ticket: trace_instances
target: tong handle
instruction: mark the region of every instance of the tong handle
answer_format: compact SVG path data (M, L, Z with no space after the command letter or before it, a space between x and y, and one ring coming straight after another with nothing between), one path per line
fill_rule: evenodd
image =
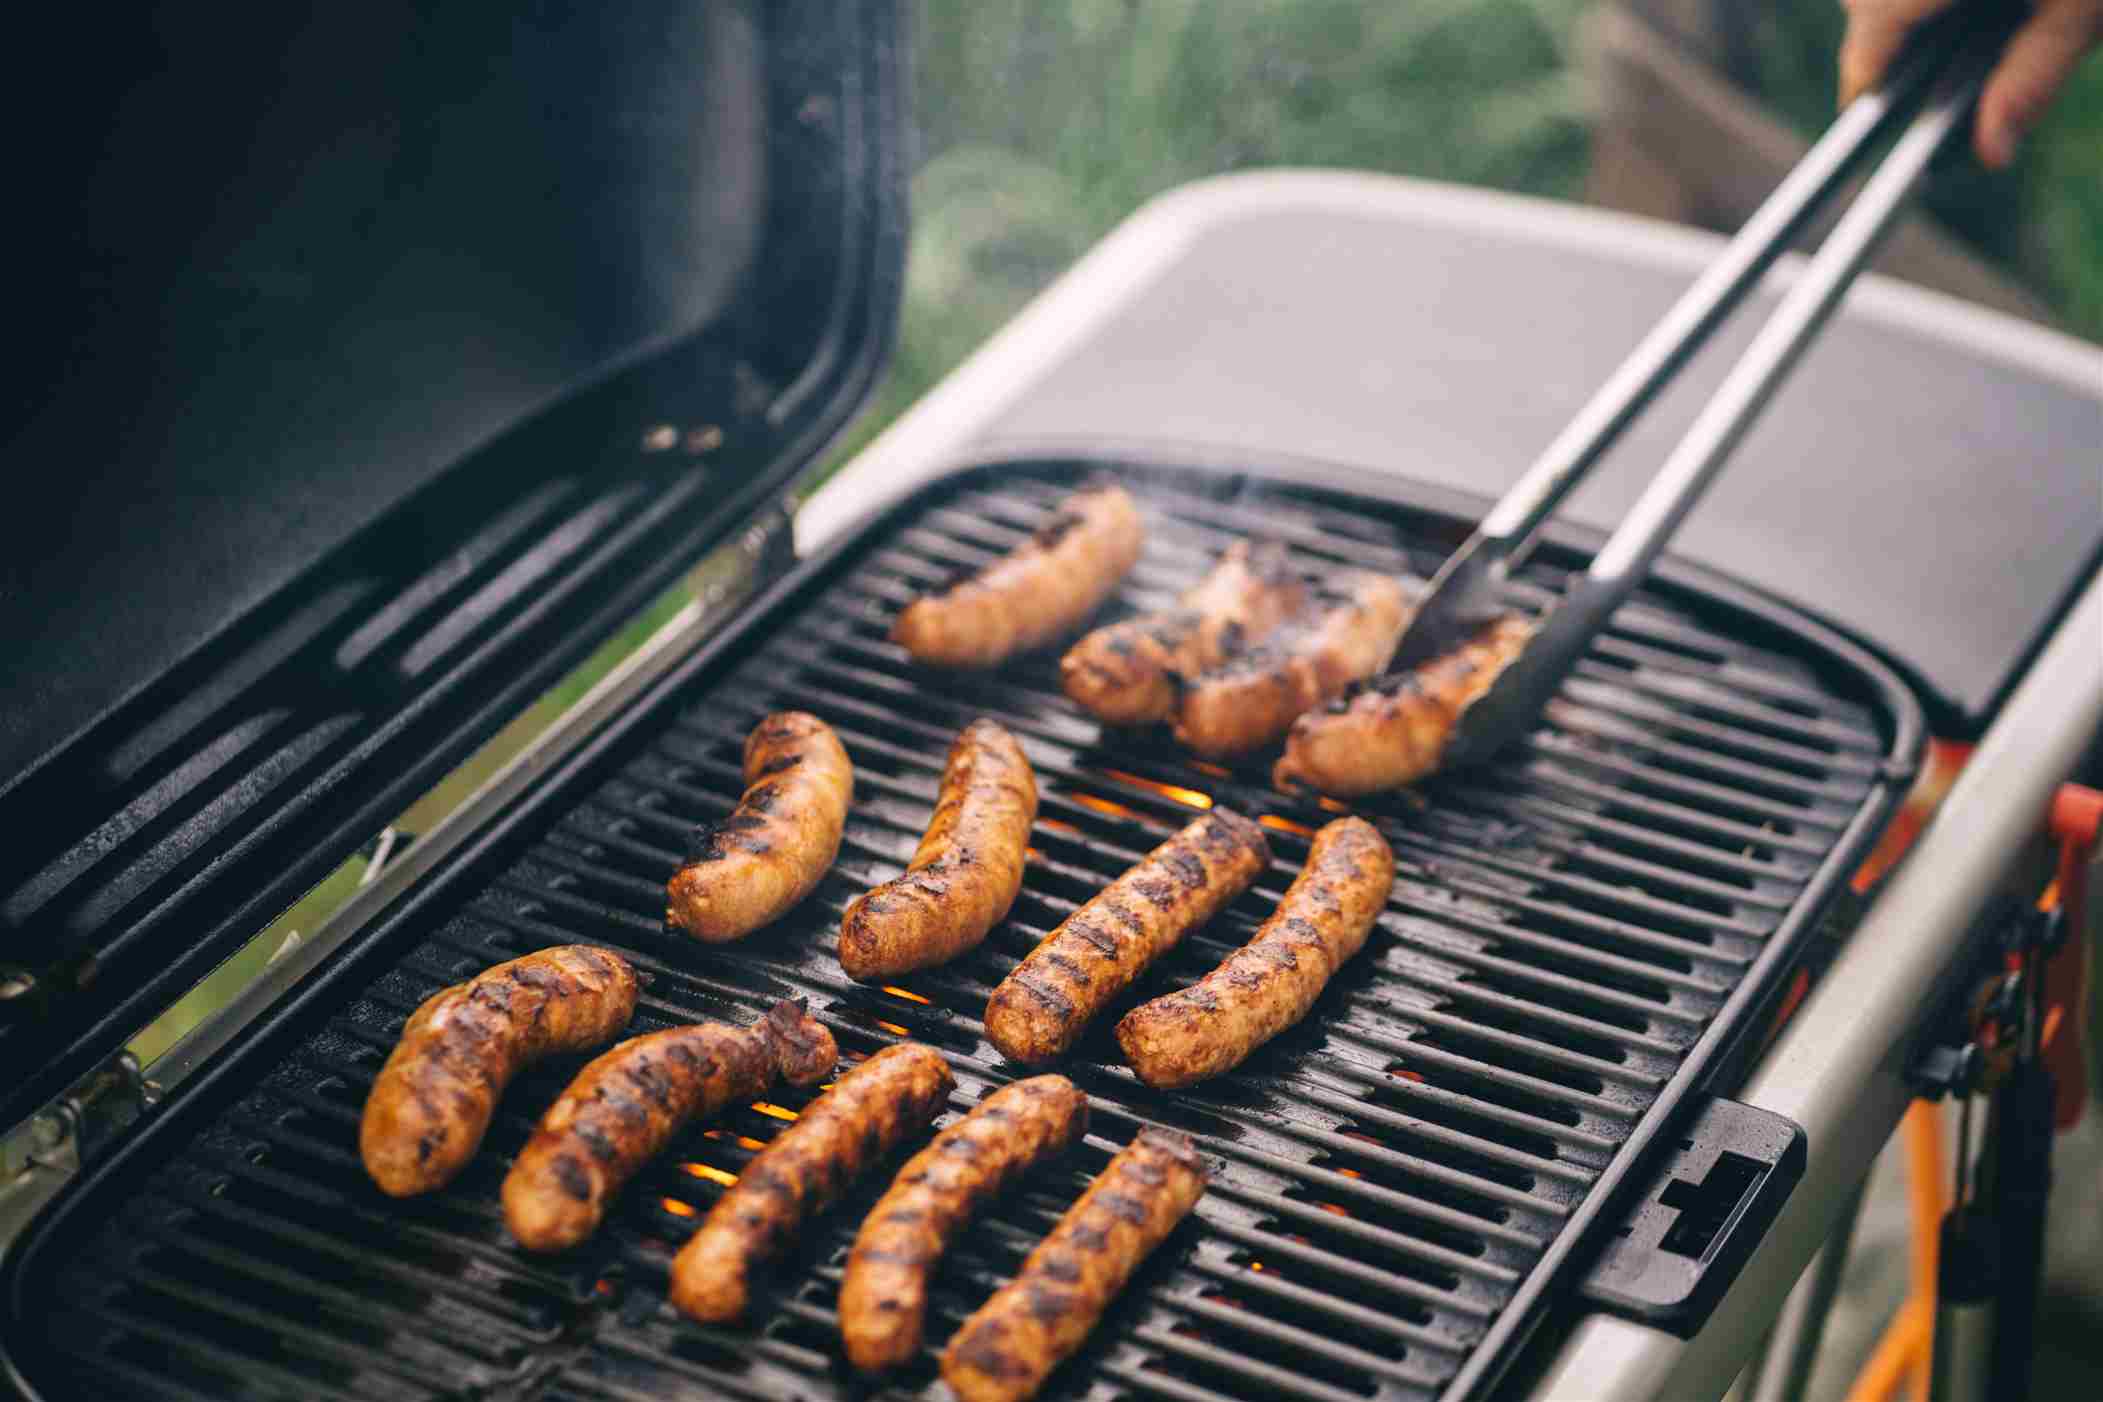
M1637 416L1722 323L1886 131L1916 110L1936 78L1976 28L1980 13L2006 7L2007 0L1973 0L1927 26L1878 88L1855 99L1752 214L1713 263L1689 286L1435 574L1388 665L1395 670L1415 665L1458 645L1467 633L1502 610L1502 583L1528 554L1541 527Z
M1477 528L1480 537L1508 542L1515 567L1536 532L1632 421L1736 307L1834 191L1891 120L1925 87L1937 66L1934 53L1917 52L1889 84L1855 99L1757 208L1718 256L1677 300L1488 513Z
M1509 542L1510 566L1517 567L1535 533L1637 415L1729 314L1821 207L1888 125L1907 116L1956 53L1981 30L2003 25L2026 7L2003 0L1974 0L1947 13L1920 33L1883 84L1854 100L1744 223L1717 259L1688 288L1484 518L1477 532L1485 538Z
M1594 586L1612 585L1622 595L1645 575L1661 549L1790 372L1863 267L1950 135L1964 123L1978 94L1990 55L1976 50L1960 59L1924 110L1897 141L1661 468L1593 561L1587 577Z
M1611 615L1644 579L1661 550L1788 375L1839 302L1950 135L1964 124L1999 46L1992 34L1973 29L1964 37L1980 40L1965 47L1936 84L1925 105L1892 147L1622 522L1582 575L1574 575L1530 642L1481 699L1464 712L1447 748L1446 764L1455 767L1484 762L1530 726Z

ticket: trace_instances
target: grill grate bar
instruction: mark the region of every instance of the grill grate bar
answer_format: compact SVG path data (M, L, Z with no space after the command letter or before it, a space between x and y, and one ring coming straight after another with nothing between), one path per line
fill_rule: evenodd
M1653 915L1672 922L1701 926L1711 931L1760 938L1770 931L1775 920L1771 914L1741 917L1717 913L1635 889L1633 881L1619 887L1550 863L1582 859L1585 850L1574 843L1565 846L1552 837L1542 844L1549 861L1532 861L1475 851L1453 842L1398 832L1389 837L1399 856L1405 851L1425 854L1424 866L1441 870L1450 861L1478 871L1500 873L1525 880L1532 889L1557 888L1611 901L1637 914ZM1712 894L1740 905L1777 909L1774 899L1748 898L1744 892L1713 886L1704 887L1652 866L1600 852L1596 861L1631 877L1656 874L1664 884L1692 895Z
M1218 1153L1277 1175L1289 1176L1333 1196L1361 1199L1378 1208L1419 1219L1489 1243L1502 1243L1524 1250L1544 1245L1545 1237L1539 1233L1515 1229L1497 1218L1468 1213L1367 1180L1356 1169L1347 1174L1228 1141L1216 1146ZM1529 1207L1547 1217L1543 1204L1528 1202Z
M1258 1272L1209 1256L1192 1262L1192 1270L1239 1293L1264 1297L1286 1307L1318 1312L1338 1322L1341 1327L1388 1336L1405 1352L1459 1354L1465 1347L1454 1338L1337 1296L1311 1290L1271 1272Z
M89 1317L139 1339L162 1345L172 1352L201 1358L231 1378L245 1381L259 1377L277 1382L289 1396L314 1397L354 1402L361 1398L400 1397L400 1392L385 1393L368 1388L348 1390L328 1384L306 1372L289 1369L250 1352L232 1350L213 1343L210 1336L195 1328L170 1326L131 1311L103 1305L89 1310ZM416 1395L433 1396L429 1390L418 1388Z
M1682 799L1719 806L1738 814L1797 827L1812 826L1833 834L1845 825L1846 813L1832 805L1800 806L1756 795L1617 753L1605 752L1567 736L1539 731L1514 743L1513 754L1532 754L1537 762L1531 766L1507 760L1498 766L1499 777L1539 779L1552 785L1562 782L1568 772L1559 766L1575 764L1617 775L1639 791L1661 792Z
M141 1368L115 1357L106 1356L96 1360L94 1375L78 1369L67 1381L79 1384L78 1391L81 1395L94 1395L94 1389L106 1389L110 1380L121 1380L130 1389L116 1395L141 1398L172 1398L187 1402L219 1402L224 1394L200 1392L177 1382L161 1371Z
M190 1307L194 1316L215 1316L234 1326L248 1326L304 1348L319 1360L336 1359L349 1371L372 1371L382 1374L394 1384L406 1384L434 1392L445 1389L448 1378L474 1377L483 1370L458 1358L432 1358L428 1346L420 1348L409 1338L394 1335L383 1347L344 1338L298 1320L285 1310L271 1310L238 1304L219 1292L199 1288L148 1267L134 1267L128 1284ZM403 1356L410 1348L426 1356L418 1361ZM427 1367L409 1366L419 1361Z
M1815 830L1799 836L1794 823L1778 826L1772 822L1750 823L1667 799L1622 788L1576 772L1552 770L1552 761L1536 760L1524 766L1529 771L1551 774L1555 786L1573 796L1602 803L1614 814L1654 819L1664 835L1699 833L1716 839L1716 849L1728 852L1792 852L1811 857L1826 850ZM1535 796L1521 788L1522 797Z
M1256 1265L1275 1272L1282 1262L1307 1269L1309 1274L1347 1280L1370 1298L1388 1303L1411 1302L1429 1308L1434 1316L1454 1314L1479 1324L1490 1317L1492 1309L1488 1304L1352 1258L1321 1250L1300 1239L1268 1233L1213 1213L1203 1218L1209 1234L1241 1248Z
M1133 1340L1153 1347L1158 1353L1195 1360L1244 1381L1317 1402L1361 1402L1362 1394L1335 1387L1320 1380L1294 1373L1249 1356L1156 1325L1143 1325L1131 1331Z
M1377 1004L1395 1012L1398 1017L1420 1022L1426 1027L1452 1031L1505 1048L1520 1057L1532 1059L1603 1082L1613 1081L1654 1093L1665 1079L1657 1074L1632 1071L1622 1065L1573 1052L1543 1040L1510 1034L1474 1021L1365 992L1355 1000ZM1342 1028L1339 1034L1420 1058L1422 1064L1450 1068L1566 1101L1615 1118L1632 1117L1631 1107L1549 1082L1505 1072L1497 1066L1384 1035L1372 1029Z
M1591 713L1610 715L1622 726L1621 734L1656 733L1703 747L1708 753L1736 756L1751 765L1762 779L1778 773L1810 778L1824 775L1847 776L1856 790L1875 778L1880 765L1874 753L1816 747L1772 737L1759 731L1708 720L1672 708L1639 691L1578 673L1564 682L1564 698L1551 703L1548 715L1567 725L1570 718Z
M1289 1220L1353 1236L1361 1242L1461 1276L1469 1276L1499 1284L1515 1283L1517 1271L1434 1243L1411 1240L1401 1234L1349 1216L1327 1213L1325 1209L1306 1205L1283 1196L1229 1182L1220 1189L1220 1198L1259 1208L1279 1220Z
M515 1343L491 1349L473 1333L442 1332L437 1324L417 1313L374 1302L368 1298L223 1247L202 1232L152 1229L152 1238L261 1286L271 1287L389 1333L394 1338L420 1337L428 1347L452 1353L501 1370L525 1357L530 1336L513 1331ZM487 1314L477 1319L478 1332L503 1337L506 1322Z
M1664 735L1645 725L1630 723L1599 710L1557 703L1561 731L1570 737L1623 742L1630 752L1642 754L1655 761L1673 760L1676 772L1700 773L1740 794L1766 795L1786 804L1815 808L1851 803L1867 788L1867 781L1855 775L1817 783L1769 764L1761 765L1731 756L1715 745L1697 746Z

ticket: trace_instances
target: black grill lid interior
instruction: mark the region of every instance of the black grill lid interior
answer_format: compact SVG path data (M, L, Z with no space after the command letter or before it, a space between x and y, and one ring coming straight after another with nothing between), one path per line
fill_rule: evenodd
M109 1050L147 985L170 991L283 906L684 569L814 454L866 392L888 341L903 250L898 16L888 0L759 4L281 6L218 25L183 7L49 7L18 51L53 55L50 82L14 88L10 126L38 134L16 154L14 333L21 418L8 417L11 499L0 523L0 815L11 839L0 872L0 962L31 970L71 1034ZM20 1010L0 1010L0 1060L49 1063L54 1047L26 1045Z

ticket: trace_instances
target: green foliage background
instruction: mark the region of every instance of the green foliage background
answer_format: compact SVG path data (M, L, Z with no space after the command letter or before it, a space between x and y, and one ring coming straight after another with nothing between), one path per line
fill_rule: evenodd
M916 41L919 166L913 186L913 237L900 348L887 385L838 456L844 458L1012 315L1029 296L1150 196L1194 178L1243 167L1289 164L1380 170L1572 199L1582 193L1589 125L1574 49L1584 0L920 0ZM2103 338L2103 64L2091 64L2012 175L1991 178L1958 167L1939 177L1930 201L1948 224L2045 293L2077 332ZM1809 134L1829 121L1841 14L1837 0L1777 0L1760 11L1756 84L1764 98Z

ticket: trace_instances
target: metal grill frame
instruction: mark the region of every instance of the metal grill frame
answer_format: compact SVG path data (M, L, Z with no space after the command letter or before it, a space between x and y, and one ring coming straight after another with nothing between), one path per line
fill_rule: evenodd
M158 1166L160 1145L191 1133L254 1086L273 1050L307 1034L362 991L391 949L398 952L469 880L514 856L581 797L697 683L764 639L768 623L804 607L871 538L943 497L1018 468L1073 478L1101 470L1141 478L1166 471L1218 485L1218 471L1153 455L1045 460L1021 457L969 464L922 483L869 513L748 603L730 623L639 686L611 715L563 736L542 760L536 780L475 816L472 832L382 909L369 910L328 939L326 958L295 986L271 989L272 1001L196 1070L143 1125L77 1177L0 1262L0 1286L12 1317L19 1317L22 1287L40 1274L39 1263L74 1234L100 1226L84 1210ZM1776 998L1818 927L1819 916L1864 856L1911 777L1926 735L1918 703L1892 670L1852 642L1783 606L1696 567L1669 560L1658 569L1652 588L1707 615L1722 609L1733 621L1724 636L1770 632L1848 672L1888 726L1883 764L1854 814L1702 1034L1445 1389L1447 1398L1485 1394L1513 1359L1556 1291L1571 1284L1593 1230L1614 1220L1651 1147L1692 1093L1722 1086L1742 1067ZM1458 537L1478 504L1406 481L1322 464L1275 460L1232 467L1259 487L1296 488L1364 501L1436 521ZM1557 531L1543 556L1574 564L1592 542L1580 532ZM11 1347L0 1346L8 1380L35 1396Z

